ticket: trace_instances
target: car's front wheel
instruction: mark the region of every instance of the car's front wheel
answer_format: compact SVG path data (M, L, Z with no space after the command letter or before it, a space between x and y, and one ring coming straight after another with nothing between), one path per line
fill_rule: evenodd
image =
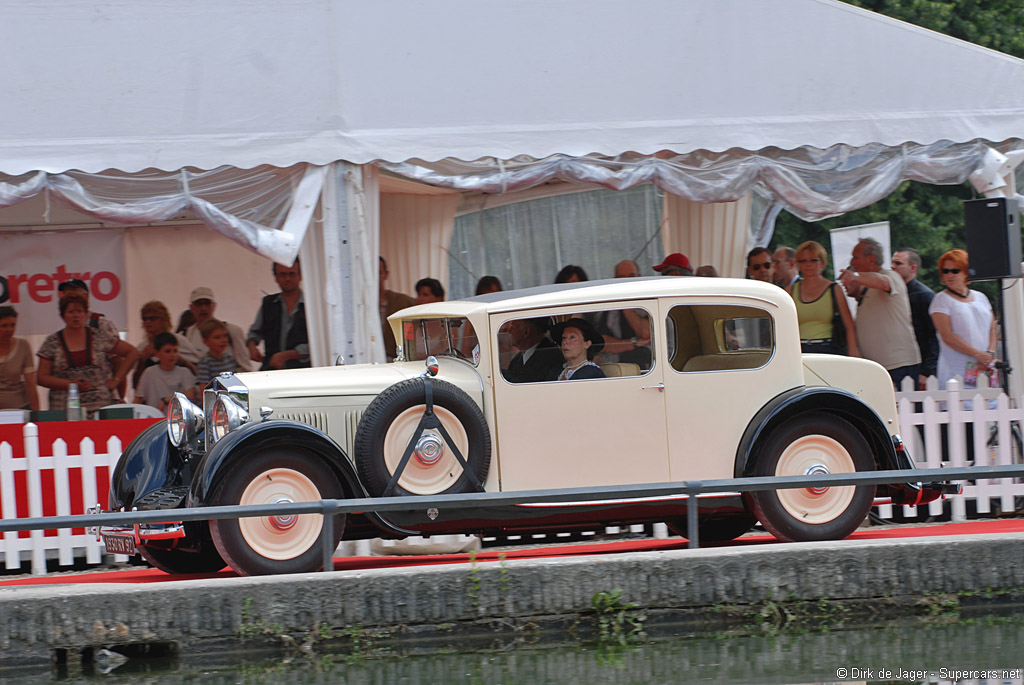
M765 442L755 466L755 476L810 476L875 470L875 464L867 441L848 421L836 416L815 411L792 419L773 431ZM875 485L810 487L752 492L753 511L767 530L780 540L799 541L841 539L852 533L865 519L874 499Z
M320 514L283 514L276 516L214 520L210 522L211 536L221 556L239 575L258 575L320 571L323 564L322 542L323 518ZM314 454L302 449L268 448L236 461L221 481L210 503L216 505L263 505L276 503L317 501L344 497L341 484L331 468ZM344 532L345 515L336 515L334 520L332 553Z

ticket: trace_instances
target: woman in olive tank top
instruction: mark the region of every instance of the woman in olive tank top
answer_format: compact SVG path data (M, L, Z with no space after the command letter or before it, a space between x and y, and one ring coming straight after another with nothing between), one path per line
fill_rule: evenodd
M793 298L797 309L802 351L808 353L848 354L859 357L854 322L847 303L844 291L835 283L822 276L827 260L827 254L823 246L815 241L808 241L801 244L796 251L797 263L801 278L786 289ZM836 309L845 328L846 350L840 349L835 342L834 322Z

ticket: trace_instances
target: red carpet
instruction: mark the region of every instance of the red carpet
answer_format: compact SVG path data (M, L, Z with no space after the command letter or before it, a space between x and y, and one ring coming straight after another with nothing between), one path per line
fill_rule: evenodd
M557 557L659 550L686 549L686 539L676 537L668 539L642 539L559 546L529 547L503 551L482 551L475 555L476 562L492 562L501 559L515 559ZM0 587L15 586L98 583L147 583L237 576L234 572L227 570L209 574L170 575L147 566L125 570L113 571L98 570L93 572L16 578L0 581ZM847 539L855 540L909 538L948 535L971 535L1024 532L1024 519L1003 519L921 526L912 525L859 529ZM335 570L351 570L463 563L470 562L470 554L444 555L357 557L335 558ZM777 544L777 540L769 535L748 535L736 541L718 546L734 545Z

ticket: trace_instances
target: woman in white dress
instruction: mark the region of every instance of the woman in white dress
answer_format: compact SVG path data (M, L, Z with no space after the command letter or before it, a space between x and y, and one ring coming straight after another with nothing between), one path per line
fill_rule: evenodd
M997 330L992 308L986 296L979 292L968 288L968 254L964 250L956 249L945 252L939 260L941 279L944 289L935 296L930 306L929 311L939 338L940 348L937 369L937 375L941 388L945 388L946 382L956 376L964 378L964 387L976 387L976 377L979 372L994 375L995 350Z

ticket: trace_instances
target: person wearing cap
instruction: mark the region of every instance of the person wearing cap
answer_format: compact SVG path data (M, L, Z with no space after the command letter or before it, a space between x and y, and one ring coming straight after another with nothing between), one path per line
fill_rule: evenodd
M511 360L507 369L503 369L502 374L509 382L516 383L538 382L555 380L563 366L563 359L555 343L546 336L551 322L546 316L529 319L519 319L511 321L507 325L510 342L518 351Z
M552 330L552 336L556 341L560 341L561 349L565 362L564 366L557 380L606 378L604 372L592 359L603 349L604 339L586 319L574 317L556 325Z
M658 272L663 276L693 276L693 271L687 257L681 253L673 253L668 255L662 263L653 267L654 270Z
M199 329L200 324L212 318L216 308L216 303L213 291L209 287L201 286L193 289L189 296L189 309L195 317L195 323L188 327L185 336L201 357L208 352L208 348L203 341L203 336ZM232 355L243 372L252 369L249 363L250 355L249 350L246 344L246 335L239 326L224 321L228 333Z
M274 263L272 269L275 280L281 288L281 293L264 296L254 322L248 331L247 342L249 358L257 362L262 362L261 370L289 368L303 368L311 366L303 294L301 288L301 268L297 259L290 268ZM258 347L261 340L264 344L265 354L261 353Z

